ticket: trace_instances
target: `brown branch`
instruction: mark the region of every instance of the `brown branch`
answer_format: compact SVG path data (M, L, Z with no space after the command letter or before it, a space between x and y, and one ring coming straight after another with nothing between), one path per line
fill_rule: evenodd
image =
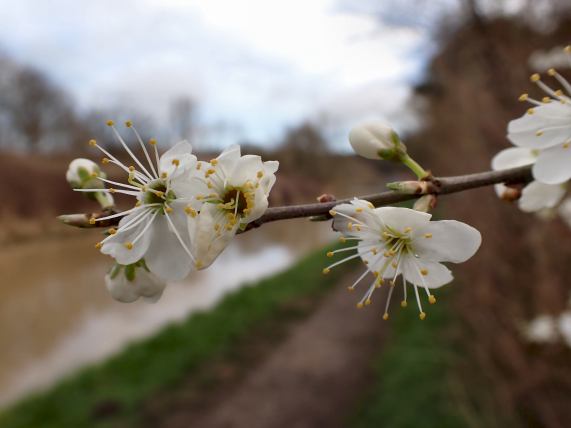
M450 194L501 183L510 184L524 184L532 180L531 166L525 166L501 171L491 171L452 177L437 177L431 178L428 186L418 186L423 188L414 194L391 191L369 195L360 196L357 198L367 200L377 207L415 199L424 194L428 193L438 195ZM281 220L318 216L330 217L329 212L334 206L351 201L353 197L335 201L309 204L285 206L268 208L263 216L249 224L246 230L258 227L265 223ZM121 218L110 219L104 222L98 222L93 225L88 222L91 217L97 218L109 214L108 210L104 213L82 214L75 214L58 217L65 223L73 226L86 228L107 227L117 224Z

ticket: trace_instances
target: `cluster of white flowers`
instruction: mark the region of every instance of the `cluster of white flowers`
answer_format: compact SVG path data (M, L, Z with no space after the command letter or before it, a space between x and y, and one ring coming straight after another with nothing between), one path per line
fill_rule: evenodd
M534 180L523 188L520 195L504 185L496 185L496 193L502 198L511 200L519 197L518 204L521 210L528 212L544 212L560 206L559 212L567 221L571 221L568 216L571 203L569 200L561 204L566 192L568 182L571 177L571 84L552 67L546 73L562 87L558 89L553 89L543 82L539 74L533 74L530 79L534 83L547 95L540 100L533 99L527 94L520 95L520 101L528 102L532 105L523 116L510 122L508 128L508 138L516 147L506 149L497 154L492 161L492 168L498 170L533 164L532 171ZM571 54L571 45L565 48L566 54Z
M143 163L132 151L117 130L113 122L108 121L118 142L122 145L134 164L126 165L94 140L89 143L104 153L103 164L115 164L127 174L127 183L108 180L91 163L88 169L89 182L109 185L76 186L71 183L86 165L78 160L72 162L68 171L68 179L76 191L98 194L123 194L135 199L133 206L125 211L91 219L91 224L121 218L117 228L109 229L105 238L95 246L102 252L114 258L116 264L105 279L113 298L124 302L135 301L140 296L154 301L160 297L167 281L184 279L193 269L203 269L210 265L225 248L237 231L262 216L268 206L268 195L275 181L275 173L279 167L277 162L263 162L258 155L241 155L239 146L230 146L219 156L209 162L198 161L189 143L183 140L159 157L156 140L150 140L148 149L131 122L125 124L132 130L144 156Z
M419 289L425 290L429 304L433 304L437 301L431 290L452 282L452 272L441 262L461 263L472 257L481 244L481 235L476 229L463 223L451 220L431 221L431 215L425 212L401 207L385 207L375 208L369 201L355 199L348 203L337 205L329 212L333 218L333 228L342 234L341 242L356 241L354 245L328 252L326 256L331 257L338 253L356 250L355 253L338 261L323 269L323 274L328 274L331 269L355 258L360 258L367 268L348 289L352 291L370 274L372 279L363 296L357 304L359 308L370 304L374 291L385 284L389 287L383 318L387 321L389 307L398 276L402 277L403 292L402 307L406 307L408 303L407 283L411 285L413 290L421 321L427 316L423 309ZM384 150L395 150L406 155L406 148L400 141L393 130L382 124L366 123L350 132L350 141L356 152L364 157L376 159L389 157L381 155L374 156Z
M523 325L522 332L525 338L530 342L540 344L552 344L562 342L567 346L571 348L571 300L568 302L567 309L557 316L547 315L540 315L536 317L529 322Z

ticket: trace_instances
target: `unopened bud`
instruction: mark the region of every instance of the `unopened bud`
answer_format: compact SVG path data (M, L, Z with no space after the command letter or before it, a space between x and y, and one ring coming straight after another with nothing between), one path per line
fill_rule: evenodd
M390 189L397 192L405 194L426 194L438 191L433 182L429 181L402 181L400 182L396 182L388 183L387 186Z
M73 189L105 189L105 185L103 181L98 178L106 178L105 173L101 171L98 165L89 159L81 158L77 158L70 163L66 174L66 179ZM114 205L113 197L109 193L101 192L84 193L90 199L98 201L103 208L108 208Z
M350 131L349 138L350 143L356 153L363 157L371 159L398 160L406 153L406 147L401 141L397 133L389 126L378 121L373 122L366 122L354 128Z

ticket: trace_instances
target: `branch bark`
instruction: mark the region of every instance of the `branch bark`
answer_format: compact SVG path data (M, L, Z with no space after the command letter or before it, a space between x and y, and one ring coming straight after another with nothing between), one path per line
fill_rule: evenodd
M412 194L408 194L392 191L388 191L375 194L361 196L357 198L367 200L377 207L401 202L418 198L424 194L444 195L492 185L501 183L510 184L525 184L532 180L531 165L499 171L492 171L449 177L435 177L430 179L430 186L424 186L427 190ZM306 217L323 216L330 218L329 212L334 206L351 201L353 197L329 202L275 207L268 208L263 216L249 224L246 230L256 228L266 223L275 221ZM102 213L75 214L60 216L59 219L66 224L83 228L108 227L115 225L119 222L120 218L111 219L107 221L90 224L89 219L109 215L109 211Z

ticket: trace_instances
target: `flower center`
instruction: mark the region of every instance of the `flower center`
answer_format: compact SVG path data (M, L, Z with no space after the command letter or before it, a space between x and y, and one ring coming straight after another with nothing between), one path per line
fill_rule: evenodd
M148 184L144 193L143 198L143 203L148 204L164 204L173 200L177 197L172 190L167 192L167 186L165 180L159 179Z
M224 209L232 213L236 213L238 215L242 215L246 212L244 211L249 208L249 202L247 198L247 194L243 190L239 189L230 189L225 194L222 199L222 204Z

